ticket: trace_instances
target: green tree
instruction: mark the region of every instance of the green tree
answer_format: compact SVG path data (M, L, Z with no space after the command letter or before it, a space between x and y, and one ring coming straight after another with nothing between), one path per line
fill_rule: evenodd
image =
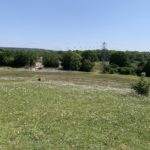
M86 59L87 60L91 60L89 61L94 62L98 60L98 58L96 52L97 51L86 50L88 51L83 51L81 55L84 61Z
M146 76L150 76L150 60L148 60L143 70L146 74Z
M46 53L43 57L43 63L45 67L58 67L59 65L59 58L57 54L50 53Z
M83 60L81 68L81 72L82 71L90 72L92 69L94 65L94 63L87 59Z
M98 53L98 57L100 61L109 61L110 60L111 52L112 51L106 50L99 50Z
M33 66L34 65L37 58L37 53L34 51L27 51L27 54L26 54L28 57L28 64L29 66Z
M3 66L4 64L3 65L4 61L4 55L2 51L0 51L0 65Z
M29 65L29 58L27 54L27 53L19 51L17 52L16 53L14 59L13 66L16 67L23 67L27 65Z
M131 88L135 90L136 93L141 95L148 96L149 95L149 91L150 85L149 81L147 80L146 79L143 75L139 80L138 82L137 80L137 82L133 84Z
M81 59L82 59L80 55L75 52L69 51L65 53L62 58L62 65L64 70L80 70L81 64Z
M7 50L3 51L2 50L0 56L1 54L0 58L1 56L0 60L1 58L0 63L2 66L12 66L13 65L15 52Z
M128 55L124 52L114 52L116 53L112 53L110 59L110 64L117 65L120 67L122 67L129 66L129 62Z

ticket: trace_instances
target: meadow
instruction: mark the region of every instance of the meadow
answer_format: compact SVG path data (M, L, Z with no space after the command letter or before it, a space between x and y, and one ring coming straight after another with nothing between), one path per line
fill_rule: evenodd
M41 71L35 72L23 69L0 68L0 150L37 150L62 149L75 150L79 149L116 150L150 150L150 97L145 97L137 95L130 88L130 84L136 81L139 77L133 76L102 74L95 72L88 73L78 72L47 72ZM41 77L41 81L37 80Z

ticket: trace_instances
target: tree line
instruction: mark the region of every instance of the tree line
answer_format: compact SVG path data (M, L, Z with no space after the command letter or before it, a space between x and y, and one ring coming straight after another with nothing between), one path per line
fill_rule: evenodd
M94 66L95 62L101 62L103 66L103 73L110 73L131 74L135 74L139 75L143 72L145 72L147 76L150 76L150 52L127 51L105 50L107 49L99 50L101 49L93 50L87 50L83 51L77 50L71 51L58 51L35 49L31 49L5 48L1 48L0 51L0 66L22 67L33 67L38 57L43 57L43 65L46 67L57 67L59 66L59 62L61 62L62 68L62 69L67 70L87 71L91 71Z
M38 57L43 57L43 63L45 67L57 67L59 63L59 55L52 51L48 51L38 50L39 51L33 50L26 50L6 49L0 49L0 66L4 66L17 67L33 67L35 65L35 61L36 63Z

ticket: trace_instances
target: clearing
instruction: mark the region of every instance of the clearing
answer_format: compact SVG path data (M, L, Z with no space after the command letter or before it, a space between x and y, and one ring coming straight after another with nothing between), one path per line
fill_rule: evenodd
M108 149L113 150L118 149L123 150L127 149L132 150L150 150L150 97L137 96L134 92L130 90L130 84L138 79L136 76L111 75L95 73L69 72L43 72L41 71L37 72L27 71L23 69L1 68L0 71L0 132L1 130L0 139L0 150L13 150L54 149L91 149L104 150ZM41 77L41 81L36 80Z

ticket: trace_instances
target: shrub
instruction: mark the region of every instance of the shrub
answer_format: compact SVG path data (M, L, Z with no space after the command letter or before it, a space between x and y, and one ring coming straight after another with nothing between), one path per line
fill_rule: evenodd
M81 72L82 71L90 72L92 69L94 65L94 63L87 59L83 60L81 68Z
M133 88L136 92L136 93L141 95L148 96L149 94L150 83L146 80L144 76L142 76L139 81L138 81L134 84L132 86L132 90Z
M112 74L117 73L124 74L125 75L136 74L136 68L134 67L119 67L116 65L103 65L103 73L108 73Z
M111 74L118 73L118 68L116 68L110 67L109 70L110 75Z
M111 74L118 73L118 66L116 65L110 65L104 64L103 67L103 73L110 73Z
M102 67L102 72L105 73L109 73L109 69L110 69L109 65L104 63Z
M136 69L133 67L120 67L118 71L120 74L130 75L131 74L136 74Z

